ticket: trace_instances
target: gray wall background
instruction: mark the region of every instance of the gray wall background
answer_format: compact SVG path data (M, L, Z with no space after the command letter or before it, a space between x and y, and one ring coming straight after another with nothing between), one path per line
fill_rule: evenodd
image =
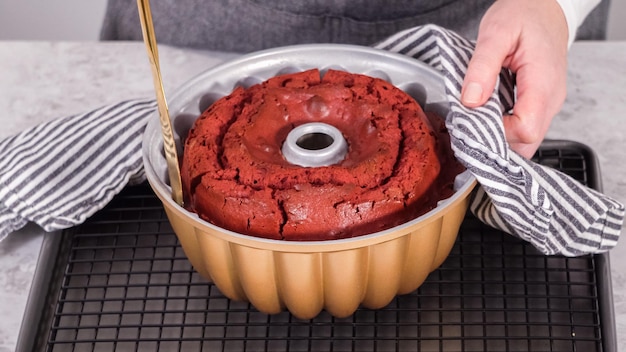
M106 0L0 0L0 40L97 40L101 23L104 13ZM626 0L612 0L610 14L608 22L608 40L626 40Z

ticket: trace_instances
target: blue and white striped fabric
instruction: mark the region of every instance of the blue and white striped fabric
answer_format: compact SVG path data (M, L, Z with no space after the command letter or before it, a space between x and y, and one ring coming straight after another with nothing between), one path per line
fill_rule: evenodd
M442 28L429 25L401 32L380 43L376 47L412 56L443 72L452 111L445 121L451 133L452 147L459 159L477 179L481 185L472 202L471 209L483 222L528 241L545 254L579 255L606 251L616 245L624 218L624 206L610 198L583 186L566 175L526 160L508 149L501 118L503 111L508 111L513 103L513 80L507 71L502 72L499 87L485 106L475 109L467 109L460 102L461 83L474 47L472 42ZM142 131L157 106L151 99L125 102L44 124L0 142L0 239L31 221L50 231L71 227L81 223L104 206L129 183L144 181L141 153Z
M410 29L397 34L378 44L379 48L408 55L424 62L441 71L444 76L446 91L451 104L451 112L446 119L446 124L450 132L452 147L457 157L477 179L481 186L470 205L471 211L483 222L530 242L543 253L573 256L607 251L617 244L624 218L624 205L582 185L565 174L532 162L511 151L506 140L501 115L512 108L514 100L514 88L512 76L508 70L501 71L498 88L484 106L472 109L466 108L460 101L462 81L474 48L474 43L440 27L430 25Z
M127 185L145 180L141 151L142 135L149 118L155 110L156 104L153 100L136 100L103 107L90 112L56 120L35 127L0 142L0 239L31 222L35 222L47 231L52 231L71 227L81 223L106 204Z

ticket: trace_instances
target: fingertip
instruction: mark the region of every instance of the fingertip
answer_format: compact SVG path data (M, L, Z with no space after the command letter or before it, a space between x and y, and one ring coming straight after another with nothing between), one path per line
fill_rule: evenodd
M485 90L481 84L477 82L472 81L465 84L463 86L461 94L461 102L466 106L471 107L475 107L482 104L487 100L484 96L484 92Z
M499 75L511 50L513 43L502 37L502 31L487 29L479 30L477 41L466 71L461 92L461 101L465 106L474 107L484 104L488 99L495 88L497 81Z
M470 60L464 79L461 94L461 102L468 107L475 107L485 103L495 88L498 76L502 67L502 62L493 58L486 58L477 51Z

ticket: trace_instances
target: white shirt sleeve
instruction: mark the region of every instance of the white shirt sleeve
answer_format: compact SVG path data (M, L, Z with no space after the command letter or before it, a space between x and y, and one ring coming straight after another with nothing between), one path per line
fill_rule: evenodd
M569 37L568 42L570 46L573 42L578 28L589 14L598 4L602 0L556 0L561 7L564 13L568 27L569 33Z

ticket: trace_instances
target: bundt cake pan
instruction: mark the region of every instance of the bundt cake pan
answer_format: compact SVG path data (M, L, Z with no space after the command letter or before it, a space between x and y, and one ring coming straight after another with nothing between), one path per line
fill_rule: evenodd
M156 113L146 127L143 143L143 157L148 181L163 204L169 220L191 264L202 276L211 281L230 299L248 301L259 310L268 314L277 313L286 309L299 318L312 318L324 310L337 317L349 316L360 306L374 309L386 306L396 295L408 293L418 288L432 271L439 267L448 255L455 241L469 202L469 195L476 182L467 172L457 177L455 194L424 215L391 229L363 236L338 240L298 242L264 239L230 231L201 220L197 215L180 207L172 200L158 117ZM275 75L317 68L323 72L328 69L339 69L385 79L410 94L427 110L436 111L444 117L448 110L442 79L439 73L422 63L405 56L367 47L331 44L314 44L285 47L250 54L207 70L185 84L170 96L168 103L180 154L185 136L200 113L220 97L228 94L238 85L246 87L263 81Z

